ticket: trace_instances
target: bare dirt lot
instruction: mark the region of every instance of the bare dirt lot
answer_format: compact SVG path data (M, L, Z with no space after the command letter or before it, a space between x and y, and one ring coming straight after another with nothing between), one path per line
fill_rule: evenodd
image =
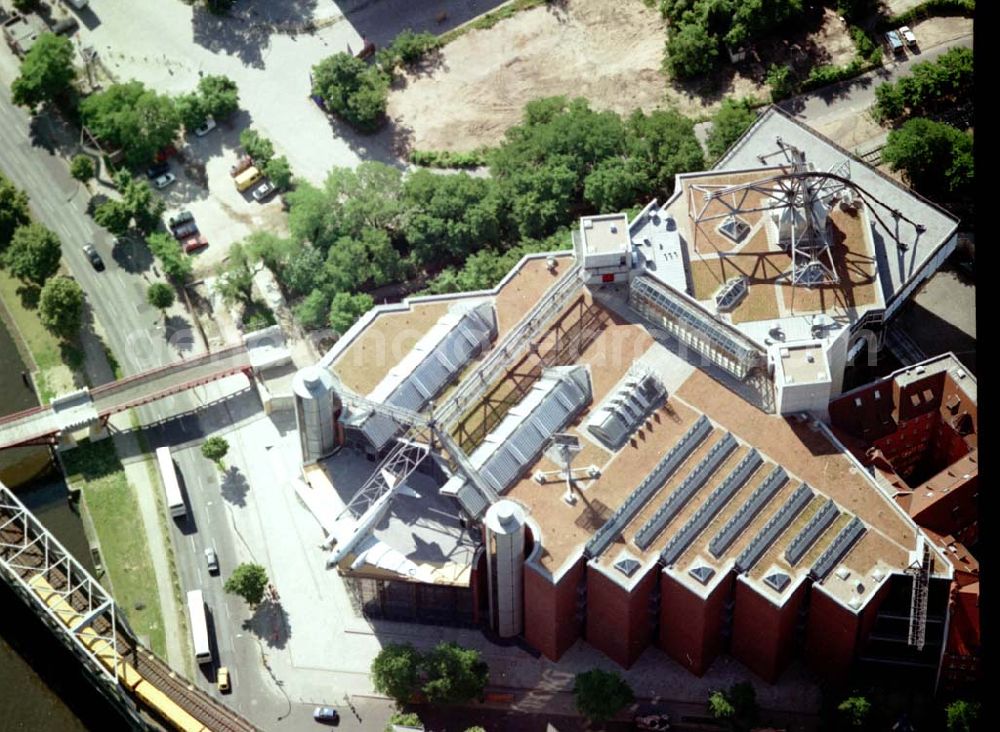
M767 98L763 77L770 62L807 67L821 63L848 64L855 52L845 24L830 10L814 19L799 38L782 39L762 45L757 58L735 67L726 65L707 90L670 83L661 70L667 26L658 11L636 0L613 3L602 0L568 0L521 12L487 30L472 30L445 47L431 66L408 75L402 85L391 93L388 110L405 145L415 149L466 150L497 143L508 128L520 121L524 104L539 97L555 95L585 96L595 108L627 112L667 106L694 117L711 114L725 96Z

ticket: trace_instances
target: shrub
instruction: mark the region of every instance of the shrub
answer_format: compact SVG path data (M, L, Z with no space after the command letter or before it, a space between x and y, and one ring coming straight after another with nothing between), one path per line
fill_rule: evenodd
M766 80L771 89L771 97L773 102L778 102L795 94L795 86L791 76L791 70L786 66L780 66L772 63L767 74Z
M94 177L95 173L95 165L92 159L85 155L80 154L73 157L70 166L70 172L72 177L81 182L85 182Z

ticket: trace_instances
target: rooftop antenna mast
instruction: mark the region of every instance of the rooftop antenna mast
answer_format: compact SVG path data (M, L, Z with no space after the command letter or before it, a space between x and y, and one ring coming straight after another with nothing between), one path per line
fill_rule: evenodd
M551 471L538 471L533 475L537 483L545 483L551 478L560 477L565 481L566 489L563 499L568 505L575 505L577 498L574 489L576 479L573 474L580 471L586 476L592 478L599 474L598 468L592 465L585 468L573 468L572 464L582 449L578 435L567 433L555 433L545 451L545 456L553 462L562 466L560 469Z

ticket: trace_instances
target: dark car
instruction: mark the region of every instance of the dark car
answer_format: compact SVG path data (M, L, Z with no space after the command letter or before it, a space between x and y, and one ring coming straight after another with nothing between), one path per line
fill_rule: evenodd
M198 228L195 222L191 221L174 228L173 233L178 240L182 240L193 235L198 233Z
M147 178L154 179L161 177L169 171L169 164L165 161L163 162L157 163L147 168L146 173Z
M334 724L339 723L339 715L336 709L323 706L325 707L317 707L314 711L313 716L316 721L325 723Z
M189 210L183 210L174 216L170 217L167 222L168 228L172 231L182 225L190 222L194 222L194 216Z
M88 243L83 246L83 251L96 271L104 271L105 266L101 257L92 244Z

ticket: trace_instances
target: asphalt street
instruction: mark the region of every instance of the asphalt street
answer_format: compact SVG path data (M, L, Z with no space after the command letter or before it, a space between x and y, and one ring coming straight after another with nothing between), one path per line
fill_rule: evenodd
M853 79L783 101L778 106L793 114L796 118L814 126L826 123L830 120L860 115L875 103L875 90L881 83L892 82L909 73L914 64L933 60L954 47L973 48L973 38L969 36L953 42L946 43L918 53L908 52L906 59L899 61L887 60L886 65Z

